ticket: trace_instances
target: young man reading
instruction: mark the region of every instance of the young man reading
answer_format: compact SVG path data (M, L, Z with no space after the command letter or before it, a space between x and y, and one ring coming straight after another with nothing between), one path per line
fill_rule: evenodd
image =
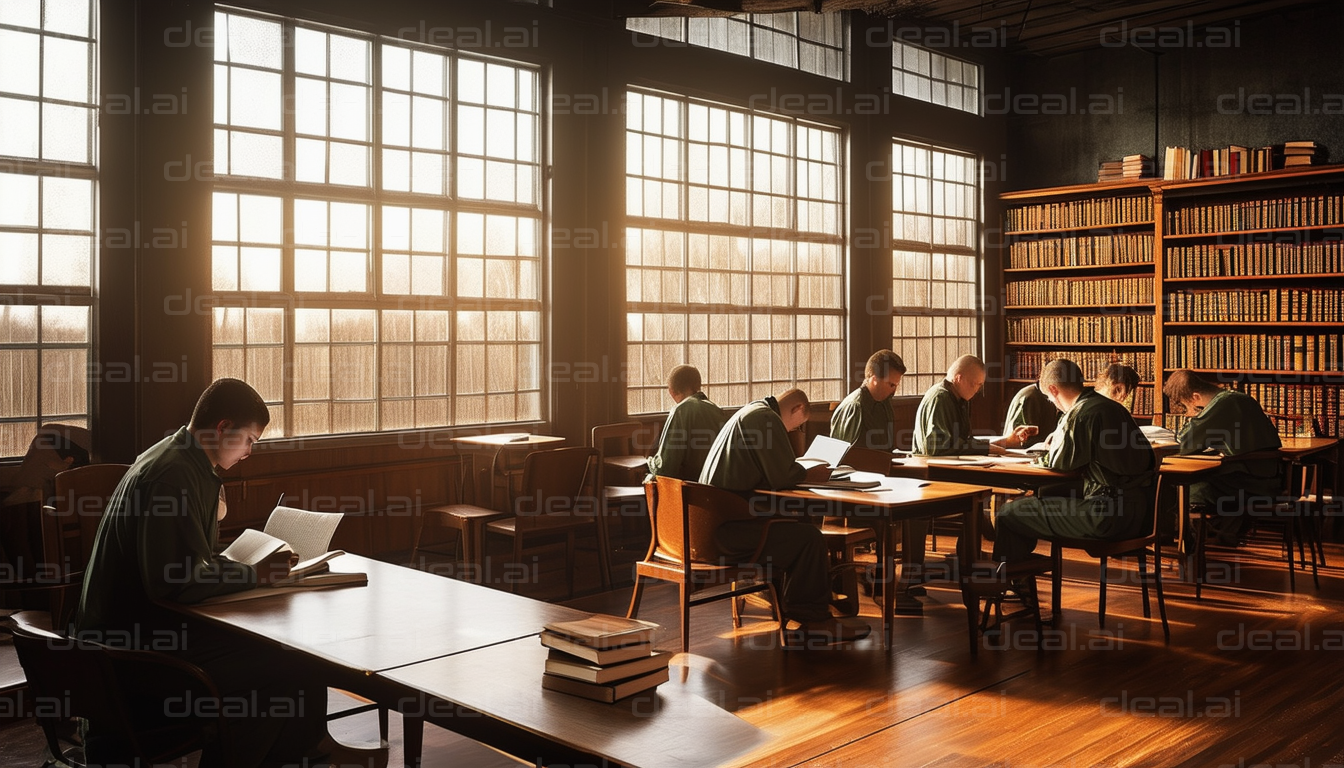
M188 620L162 603L191 603L265 584L288 575L292 554L278 552L255 567L223 558L218 553L218 523L226 513L220 473L248 457L271 418L264 401L249 385L233 378L213 382L198 399L191 421L141 454L115 490L97 532L74 623L76 637L112 644L139 637L163 651L164 632L178 635L174 655L206 669L226 700L256 701L256 710L231 719L232 767L330 759L338 747L325 734L326 686L304 678L273 649L260 649L240 638L201 622ZM100 749L112 749L93 722L85 745L91 761L118 760L116 753L99 756ZM226 756L209 750L202 757L201 766L221 766ZM149 701L163 681L144 680ZM139 714L150 720L174 716L166 710ZM165 705L180 692L165 691Z
M726 420L723 411L703 394L700 372L694 366L680 365L672 370L667 379L668 393L675 406L670 410L655 453L647 459L649 479L661 475L692 481L697 480L711 445Z
M938 456L969 454L1003 454L1006 448L1021 448L1036 431L1034 427L1017 426L1008 434L987 442L973 439L971 430L970 401L982 388L986 379L986 367L976 356L964 355L953 362L948 371L945 380L936 384L927 391L917 409L912 451L915 455Z
M797 462L787 433L806 423L809 405L806 393L792 388L776 397L767 397L744 406L722 427L710 451L698 481L750 497L758 489L783 490L806 480L826 480L830 470L825 466L807 470ZM722 523L714 535L721 550L744 559L755 550L764 530L767 537L760 565L775 571L771 577L784 579L783 599L785 618L799 622L803 634L840 642L862 639L871 631L867 624L831 618L827 549L819 529L806 523L766 526L766 519L759 517Z
M892 399L906 370L903 360L891 350L885 349L873 354L866 363L863 383L840 402L831 418L830 436L862 447L885 451L895 450L895 420Z

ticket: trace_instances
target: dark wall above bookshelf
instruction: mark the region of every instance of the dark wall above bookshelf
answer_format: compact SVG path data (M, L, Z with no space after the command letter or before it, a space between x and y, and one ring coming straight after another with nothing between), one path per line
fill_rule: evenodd
M1011 78L1011 93L1000 99L1008 117L1009 189L1026 189L1094 181L1099 162L1137 153L1153 155L1160 160L1167 144L1207 150L1234 144L1251 147L1312 138L1330 148L1332 163L1344 158L1344 68L1339 65L1339 32L1344 26L1344 3L1328 0L1316 4L1227 23L1219 29L1190 29L1178 17L1145 38L1159 45L1144 51L1129 44L1047 59L1016 58Z

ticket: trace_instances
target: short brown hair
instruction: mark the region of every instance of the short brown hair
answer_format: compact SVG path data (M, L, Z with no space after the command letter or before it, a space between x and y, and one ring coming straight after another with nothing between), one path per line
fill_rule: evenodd
M1122 363L1111 363L1101 374L1098 378L1096 384L1099 388L1104 384L1117 384L1125 388L1126 392L1134 392L1139 384L1139 375L1133 368Z
M1039 388L1045 391L1050 385L1069 392L1081 392L1084 386L1084 377L1082 371L1076 363L1069 359L1061 358L1049 362L1041 372L1039 380Z
M810 404L809 399L806 393L802 390L798 388L790 388L776 396L776 400L782 412L788 411L796 404L800 402L806 409Z
M877 351L868 359L865 368L865 378L874 377L884 379L892 372L902 375L906 374L907 369L901 357L889 348Z
M672 392L682 395L691 395L701 390L702 386L701 374L695 366L685 365L678 365L672 369L667 378L667 386Z
M235 378L221 378L211 383L201 395L195 406L189 426L194 430L213 430L222 421L230 421L235 428L254 424L264 429L270 422L269 410L260 395L247 383Z
M1186 369L1181 369L1172 373L1167 379L1163 388L1163 394L1174 403L1187 401L1196 393L1211 395L1217 394L1222 389L1201 377L1193 371Z

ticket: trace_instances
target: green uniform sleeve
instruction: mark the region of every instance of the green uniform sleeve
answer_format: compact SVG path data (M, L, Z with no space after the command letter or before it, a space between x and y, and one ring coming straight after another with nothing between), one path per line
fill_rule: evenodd
M830 432L831 437L851 443L858 441L862 435L863 427L863 422L861 409L856 401L847 399L838 406L831 419Z
M687 449L687 443L684 437L684 428L679 426L677 417L678 409L674 407L669 413L659 440L659 444L654 454L647 459L649 475L654 476L680 477Z
M198 499L181 486L159 481L149 487L149 496L141 507L138 543L140 576L148 598L184 603L194 603L210 597L240 591L256 585L256 572L252 566L225 559L214 552L217 523L213 516L215 504Z

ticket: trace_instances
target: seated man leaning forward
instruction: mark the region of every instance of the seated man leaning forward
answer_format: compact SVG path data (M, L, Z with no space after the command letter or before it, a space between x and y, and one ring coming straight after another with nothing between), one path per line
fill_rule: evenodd
M830 436L857 446L883 451L891 451L896 448L895 437L895 419L892 399L906 370L903 360L893 350L885 349L873 354L866 363L863 384L841 400L831 418Z
M1034 382L1023 387L1015 394L1010 403L1005 416L1004 434L1009 434L1021 426L1031 426L1037 429L1036 433L1027 437L1024 447L1029 447L1045 440L1057 427L1060 413Z
M671 370L667 382L668 393L675 406L670 410L655 453L647 459L649 479L662 475L692 481L697 481L711 445L725 422L724 412L701 391L701 374L694 366L680 365Z
M806 394L797 388L747 404L729 419L716 438L698 481L749 496L759 489L781 490L808 480L823 480L830 476L828 467L818 467L808 470L797 462L787 433L802 426L807 420L809 403ZM766 527L766 519L756 518L725 522L715 533L715 541L724 552L740 554L743 559L756 550L764 529L766 538L761 565L774 570L773 578L783 577L782 601L786 620L798 621L804 633L840 641L859 640L871 631L865 623L831 618L827 550L819 528L800 522Z
M1214 450L1227 457L1210 478L1190 485L1190 503L1211 508L1217 515L1210 522L1210 533L1223 545L1236 546L1251 523L1244 513L1272 503L1271 499L1282 490L1281 461L1272 453L1283 445L1276 428L1257 401L1246 394L1224 389L1202 378L1193 371L1183 369L1173 372L1166 382L1163 390L1175 412L1184 412L1191 416L1179 434L1181 455ZM1253 458L1237 459L1245 454L1259 454Z
M1039 465L1062 471L1080 470L1083 475L1083 497L1025 497L1005 504L995 523L994 558L1016 563L1031 554L1039 537L1060 537L1111 540L1143 536L1151 522L1156 461L1149 442L1124 406L1085 386L1082 372L1074 362L1063 359L1050 362L1042 372L1038 386L1064 414L1049 452L1037 459Z
M76 636L113 645L139 647L148 645L204 668L226 699L253 702L248 711L230 719L231 744L202 753L201 766L256 766L330 758L340 750L325 734L326 686L305 677L280 649L262 647L204 622L185 618L165 603L191 603L264 584L288 575L291 553L278 553L254 567L218 555L219 522L227 512L220 473L247 458L271 418L263 400L248 384L236 379L220 379L211 384L199 398L190 422L140 454L116 488L97 531L73 627ZM116 738L102 736L98 722L91 722L85 746L90 762L120 762ZM163 701L162 709L182 697L163 681L142 679L144 701ZM180 713L147 706L135 714L149 723L180 717Z
M1034 426L1021 425L1014 428L1011 433L987 442L972 438L970 410L970 399L980 391L986 379L986 367L976 356L965 355L953 362L946 375L945 380L936 384L927 391L917 409L912 447L912 454L928 456L939 456L969 454L1003 454L1006 448L1022 448L1037 431Z

